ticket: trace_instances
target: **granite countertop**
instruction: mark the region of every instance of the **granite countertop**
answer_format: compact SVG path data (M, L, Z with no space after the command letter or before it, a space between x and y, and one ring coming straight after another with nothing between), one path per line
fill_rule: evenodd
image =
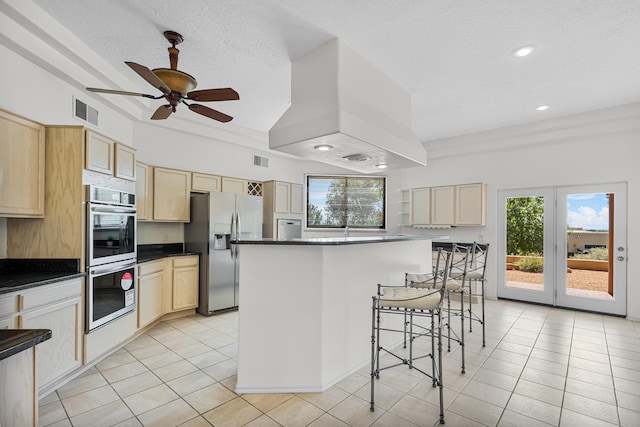
M421 240L446 239L449 236L421 235L391 235L389 236L366 236L344 237L329 237L307 238L277 239L269 238L255 239L239 240L238 244L279 245L345 245L395 242Z
M85 276L85 273L80 273L79 263L79 259L10 259L0 259L0 294L8 293L49 284L57 282Z
M48 329L27 329L23 330L5 329L0 331L0 361L23 351L51 338L52 336L52 331Z
M137 262L142 263L161 259L166 257L181 256L199 255L199 253L185 251L183 243L171 243L169 244L154 244L138 245L137 250Z

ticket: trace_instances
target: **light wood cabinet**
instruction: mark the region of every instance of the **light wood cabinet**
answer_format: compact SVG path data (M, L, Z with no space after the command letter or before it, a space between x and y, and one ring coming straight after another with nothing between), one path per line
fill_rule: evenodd
M55 382L82 365L83 310L82 297L83 279L79 278L19 292L21 310L18 317L18 328L23 329L52 329L52 338L36 346L37 380L40 391L55 386Z
M191 191L196 192L220 192L222 185L222 180L220 176L213 175L194 172L192 174Z
M482 183L471 183L473 184L456 185L455 220L455 225L476 226L486 226L486 185Z
M114 149L115 151L115 176L119 178L134 181L136 180L136 151L130 147L116 142Z
M38 427L38 393L35 375L36 369L36 347L31 347L0 361L0 407L0 425L11 426Z
M183 257L174 257L172 261L173 270L172 297L172 310L176 311L190 308L194 308L198 306L198 295L199 261L198 256L185 256Z
M222 192L241 194L248 194L248 181L240 179L227 177L222 177L222 183L221 188Z
M165 260L161 260L140 264L138 267L138 283L137 287L138 315L138 329L146 326L164 314L163 295L163 291L165 284Z
M153 169L153 218L155 221L176 222L189 222L190 218L190 203L191 173L185 171L155 167Z
M431 199L431 216L430 224L433 226L449 226L455 223L454 213L455 209L455 186L441 186L439 187L430 187Z
M12 296L0 297L0 329L16 329L16 315L18 311L18 299L16 295L10 295Z
M299 184L277 181L268 181L263 183L262 187L263 191L263 237L273 238L277 237L277 219L300 219L302 213L303 205L302 190L303 186Z
M21 118L4 111L0 110L0 216L11 217L43 217L45 213L45 127L36 123Z
M97 172L112 175L114 174L114 141L101 135L87 129L86 134L85 161L85 168Z
M431 225L430 216L431 211L430 206L430 188L415 188L410 190L410 224L413 226Z
M135 189L136 195L137 217L137 221L149 221L153 219L153 169L152 167L140 162L136 162L136 180Z

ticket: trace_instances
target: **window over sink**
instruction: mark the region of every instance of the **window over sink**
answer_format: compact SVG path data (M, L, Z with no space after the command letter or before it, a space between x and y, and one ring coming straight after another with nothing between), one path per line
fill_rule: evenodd
M382 176L306 175L306 228L311 229L345 229L343 228L382 230L386 228L386 177Z

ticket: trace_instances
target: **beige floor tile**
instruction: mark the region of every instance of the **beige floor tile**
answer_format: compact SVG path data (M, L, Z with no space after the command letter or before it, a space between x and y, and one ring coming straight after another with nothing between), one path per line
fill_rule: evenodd
M407 366L403 366L398 367L380 372L378 382L387 385L405 393L412 389L416 385L420 382L422 375L419 377L413 376Z
M130 418L126 420L114 425L113 427L143 427L143 426L138 419L139 418Z
M181 361L182 357L172 351L168 351L146 358L140 360L148 369L153 370L157 369L175 362Z
M593 418L581 413L576 412L563 408L562 410L560 422L559 427L611 427L618 426L617 418L614 420L610 420L614 422L612 423L606 422L599 419Z
M615 366L611 366L611 370L613 371L613 376L617 378L622 378L637 382L640 382L640 370L632 369L628 369L623 367Z
M110 426L124 421L133 417L133 415L127 406L121 401L121 400L117 400L110 403L93 409L76 416L72 416L70 420L74 427L81 427Z
M57 390L59 397L62 399L94 389L108 384L104 377L99 372L91 375L75 378Z
M603 374L587 370L573 366L570 366L568 370L567 377L572 378L588 383L610 388L614 388L614 380L611 375Z
M111 355L106 358L94 366L100 371L104 371L116 367L129 363L136 361L136 358L126 351L122 351Z
M47 426L56 422L67 419L67 415L61 401L57 400L47 404L39 405L38 422L38 426Z
M547 427L552 425L548 424L541 421L530 418L518 413L509 410L505 410L498 424L499 427Z
M527 355L516 353L497 348L491 353L490 358L496 360L494 359L500 360L518 365L524 367L528 359Z
M336 386L344 390L349 393L354 393L364 385L370 382L370 376L357 373L351 375L337 383Z
M229 358L215 350L208 349L209 351L193 356L189 357L187 360L195 366L201 369L208 367L225 360Z
M560 364L567 365L569 360L569 355L567 354L558 353L553 351L546 350L539 348L534 348L531 352L530 357L533 357L551 362Z
M115 391L108 385L91 390L61 400L69 417L73 417L84 412L89 411L112 402L119 400L119 397Z
M385 412L382 416L375 421L371 426L374 427L416 427L417 425L394 414L390 412ZM341 424L325 424L328 426L334 426L332 425L341 426L347 426L346 422ZM315 423L311 425L315 427Z
M265 394L254 393L250 394L245 394L241 397L261 411L265 413L282 404L295 396L292 394L283 393Z
M569 355L573 350L570 345L570 344L545 341L537 341L535 345L534 344L534 349L548 351L565 355Z
M531 418L553 425L558 425L561 408L532 398L514 394L509 401L506 409Z
M246 424L246 427L280 427L282 426L268 416L267 415L263 415L258 418L250 422L251 423Z
M505 407L511 395L509 391L474 380L471 380L461 392L461 393L492 404L498 406Z
M608 422L613 419L617 419L617 410L615 406L593 399L566 392L565 393L563 407L569 410Z
M183 396L215 383L216 381L201 371L196 371L180 377L169 381L166 384L174 390L178 395Z
M141 414L177 399L180 397L165 384L160 384L127 397L122 400L131 408L135 415Z
M409 395L425 401L439 407L440 399L439 387L433 387L431 380L423 380L410 391ZM445 409L447 409L457 396L459 392L450 389L445 386L443 392L443 404Z
M324 412L317 407L296 396L295 396L269 411L267 415L283 426L297 426L302 425L306 426L321 416Z
M445 425L451 426L462 427L480 427L485 425L477 422L470 419L449 411L445 411ZM435 427L441 425L438 423L432 425Z
M204 417L200 416L198 416L182 424L180 424L180 427L211 427L211 425Z
M325 391L318 393L301 393L297 396L313 404L323 410L327 411L349 396L349 393L346 392L338 387L332 387ZM359 393L362 389L358 391Z
M158 377L151 372L147 371L129 378L113 383L111 385L121 398L127 397L160 384L163 382Z
M613 380L615 383L615 389L623 392L633 394L640 397L640 383L620 378L616 378Z
M617 398L618 406L624 408L635 411L640 411L640 396L616 390L615 394L616 394ZM606 403L611 403L610 401Z
M508 375L493 371L489 369L481 368L473 377L474 380L510 391L514 389L519 378ZM443 380L446 388L450 386L448 377L444 377ZM461 391L463 388L459 390L456 391Z
M498 372L516 377L520 376L523 370L524 365L515 364L497 359L490 358L483 364L482 368L489 369Z
M55 402L55 401L59 401L60 399L56 391L52 391L48 395L40 397L38 403L40 406Z
M71 421L68 419L66 418L62 420L49 425L45 426L39 424L40 427L72 427Z
M640 412L629 410L625 408L619 408L620 425L624 427L635 427L640 426Z
M174 348L174 352L178 354L184 358L189 358L206 352L211 351L211 348L199 342L196 342L189 345L182 347Z
M215 379L219 381L223 380L237 374L237 361L230 359L225 360L201 370Z
M143 334L135 339L124 346L124 348L130 352L141 348L159 344L156 340L147 334Z
M557 375L535 369L526 366L522 373L521 378L526 380L561 390L565 389L564 388L566 379L565 376Z
M213 409L203 414L204 418L210 422L215 426L219 425L227 427L239 427L248 423L261 416L262 412L257 409L246 401L239 397L236 398Z
M403 392L393 387L387 385L379 381L375 381L374 386L374 401L375 407L385 410L388 410L400 400L406 393ZM354 395L367 402L370 402L371 398L371 388L369 383L359 389ZM349 396L349 393L343 392L345 393L341 400L343 400ZM326 410L328 409L322 408L322 409ZM418 385L417 383L414 388Z
M155 369L152 372L165 382L171 381L172 380L194 372L199 370L194 365L183 359L178 361Z
M138 417L141 423L146 427L155 427L176 426L188 421L198 416L198 414L191 406L181 399L177 399L141 414Z
M202 414L214 408L235 398L236 395L220 384L216 383L205 387L184 396L183 395L184 400L197 410L201 414Z
M329 414L350 426L366 426L370 425L386 412L381 408L377 408L373 413L370 409L370 404L368 400L364 400L352 395L342 401L328 412Z
M612 388L599 386L594 384L587 383L571 378L567 378L565 387L565 391L571 393L590 398L614 405L616 404L616 398L614 390Z
M120 381L124 379L130 378L145 372L148 372L148 368L138 361L134 362L130 363L106 370L102 372L102 374L108 382L113 383Z
M558 407L562 406L563 394L562 390L526 380L527 379L520 379L514 391L516 394L545 402Z
M167 347L154 340L152 344L146 346L142 346L134 349L129 350L132 355L137 359L140 360L144 359L164 353L170 351Z
M452 412L469 419L487 425L496 425L502 413L502 408L488 403L472 397L460 394L450 406L447 412Z
M568 368L568 364L556 363L533 357L529 357L525 366L525 368L531 368L561 376L566 376Z
M569 361L569 367L575 367L602 374L607 375L611 375L612 368L609 362L605 363L596 362L595 360L591 359L584 359L576 357L572 354Z

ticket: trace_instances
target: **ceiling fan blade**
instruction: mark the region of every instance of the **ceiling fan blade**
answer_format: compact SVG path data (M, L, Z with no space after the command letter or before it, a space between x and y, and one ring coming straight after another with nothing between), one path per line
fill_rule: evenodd
M142 65L136 63L125 61L125 63L150 84L158 89L165 94L171 93L171 89L155 74L148 68Z
M168 118L172 113L173 112L173 108L168 104L158 107L154 113L151 118L153 120L160 120Z
M163 95L156 97L147 94L132 92L116 90L106 89L87 87L86 90L91 92L111 94L127 95L144 97L154 99L158 99L163 97Z
M205 102L218 101L237 100L239 99L239 95L236 91L231 88L219 88L215 89L208 89L202 90L192 91L187 94L188 98L195 101Z
M190 110L202 115L213 119L222 122L228 122L232 120L232 117L218 111L202 105L193 104L188 105Z

